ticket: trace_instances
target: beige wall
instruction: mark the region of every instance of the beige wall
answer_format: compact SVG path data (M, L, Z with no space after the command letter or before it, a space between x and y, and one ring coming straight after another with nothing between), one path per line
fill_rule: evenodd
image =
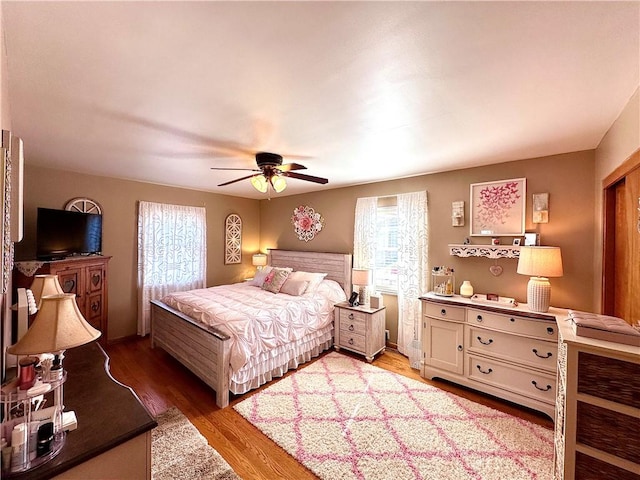
M604 137L595 151L595 178L594 193L596 202L595 239L594 272L602 272L603 230L602 224L603 214L603 180L636 151L640 148L640 88L638 88ZM594 305L595 311L601 312L602 277L599 273L595 278L594 287L594 296L597 303Z
M137 204L139 200L186 205L205 206L207 211L207 246L208 252L207 285L236 282L253 275L254 269L251 264L251 255L259 249L259 201L196 191L80 174L38 167L27 166L25 170L25 239L16 246L16 260L33 259L35 252L37 207L63 208L67 201L76 197L89 197L103 206L103 254L112 256L109 267L109 341L136 334L137 298L137 257L136 248ZM238 213L243 220L243 263L238 265L224 265L224 220L229 213Z
M471 183L525 177L527 181L526 231L540 233L542 244L561 246L565 273L562 278L552 279L552 305L587 310L593 309L593 293L594 273L592 260L594 253L594 151L585 151L435 174L287 197L273 198L269 201L261 201L261 249L274 248L344 252L353 252L353 232L355 203L358 197L394 195L423 189L428 192L430 227L429 253L431 265L448 265L455 268L457 284L469 279L478 293L491 292L525 301L528 278L515 273L518 260L502 259L496 262L505 270L500 277L493 277L488 269L496 261L483 258L465 258L451 257L448 252L448 243L461 243L469 233L469 192ZM325 226L315 239L307 243L296 239L290 220L293 210L297 205L309 205L325 217ZM550 193L549 224L532 224L532 193ZM465 200L465 227L451 227L451 202ZM393 340L397 316L394 299L385 296L385 303L394 306L387 311L387 325ZM472 237L472 243L490 243L487 237ZM512 243L512 237L503 237L502 243Z

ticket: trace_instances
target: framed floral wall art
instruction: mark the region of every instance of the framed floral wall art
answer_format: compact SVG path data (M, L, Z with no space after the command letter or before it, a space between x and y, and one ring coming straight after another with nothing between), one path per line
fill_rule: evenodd
M321 231L324 225L324 218L311 207L301 205L294 209L291 221L298 239L307 242L313 239L317 233Z
M470 184L471 222L470 232L472 236L520 236L524 234L525 227L526 189L526 178L513 179Z

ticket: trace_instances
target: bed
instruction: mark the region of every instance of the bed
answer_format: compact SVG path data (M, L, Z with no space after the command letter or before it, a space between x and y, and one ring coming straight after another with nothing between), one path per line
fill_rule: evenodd
M269 250L269 263L271 267L290 268L296 271L326 273L325 280L319 285L315 294L305 294L297 298L281 293L273 294L247 282L177 294L163 302L155 299L151 303L151 345L163 349L183 364L216 392L216 404L222 408L229 404L229 393L240 394L264 384L318 355L333 345L333 304L346 299L351 290L351 275L352 259L350 254ZM201 309L205 297L210 297L219 304L215 313ZM242 332L260 345L258 353L251 353L246 339L238 334ZM279 318L264 333L265 315L272 315ZM246 306L241 307L246 318L239 317L238 296L246 297ZM286 330L279 338L286 337L287 341L271 339L272 330ZM222 325L220 318L229 317L232 321ZM249 317L262 319L255 326ZM290 323L284 322L283 317L289 317ZM269 313L269 308L280 313ZM309 317L306 312L313 312Z

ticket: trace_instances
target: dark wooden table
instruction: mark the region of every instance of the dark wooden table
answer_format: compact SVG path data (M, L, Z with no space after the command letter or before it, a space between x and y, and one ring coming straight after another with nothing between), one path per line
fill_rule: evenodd
M77 429L67 433L65 443L58 455L44 464L25 472L3 476L3 478L36 480L52 478L129 440L154 428L157 424L153 418L132 389L119 383L110 376L108 363L110 359L98 343L93 343L66 351L63 364L67 372L67 380L64 386L64 399L65 411L75 411L78 425Z

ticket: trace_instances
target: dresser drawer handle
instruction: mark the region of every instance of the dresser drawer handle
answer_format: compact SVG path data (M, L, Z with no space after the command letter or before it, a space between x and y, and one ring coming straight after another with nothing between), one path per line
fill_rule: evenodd
M544 392L551 390L551 385L547 385L547 387L546 388L542 388L538 386L536 381L534 380L533 379L532 383L536 389L537 389Z
M441 316L446 316L446 309L442 308L444 309L441 309L441 313L440 311Z
M538 357L544 359L550 358L552 356L552 352L547 352L546 356L540 355L537 350L538 349L532 349L533 353Z
M515 318L511 317L510 320L510 321L514 323L515 322Z
M492 368L488 368L488 370L482 370L481 366L479 365L477 365L477 369L481 372L480 373L487 375L493 372Z
M354 342L353 338L350 338L348 341L349 344L352 345L354 344Z
M353 313L350 313L348 317L351 321L352 319L353 321L354 317Z
M552 327L547 327L547 332L549 335L553 335L554 333L554 328Z
M479 336L477 336L477 340L482 344L485 345L489 345L493 343L493 341L492 339L488 339L488 341L483 341L481 337Z
M352 323L350 326L349 324L348 330L352 332L354 331L354 326Z
M457 349L458 351L462 351L463 350L463 346L462 345L458 345Z

